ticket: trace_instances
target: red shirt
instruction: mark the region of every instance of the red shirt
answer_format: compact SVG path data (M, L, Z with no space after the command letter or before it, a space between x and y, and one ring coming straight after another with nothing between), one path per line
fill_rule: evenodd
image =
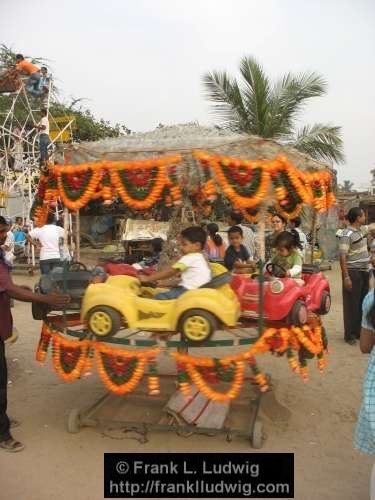
M0 339L5 340L11 336L12 332L13 325L13 321L11 312L11 308L10 297L7 292L12 282L11 280L9 268L4 261L1 253L0 256Z

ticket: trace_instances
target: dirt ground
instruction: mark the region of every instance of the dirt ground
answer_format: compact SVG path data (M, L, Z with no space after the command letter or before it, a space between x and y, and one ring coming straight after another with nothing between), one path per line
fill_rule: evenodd
M132 439L116 439L103 435L98 429L86 428L77 434L69 434L66 430L67 413L71 408L89 405L105 392L97 374L71 384L63 383L53 371L50 364L42 367L35 362L34 355L40 331L40 323L32 320L29 304L17 303L12 313L21 336L16 343L8 348L9 382L9 414L23 422L13 435L26 444L25 450L17 454L0 453L0 500L98 500L103 498L103 452L110 452L245 452L254 451L244 439L237 438L228 444L224 436L195 436L184 438L171 433L150 433L146 445ZM289 370L286 360L265 355L259 364L278 381L277 394L280 401L290 409L292 415L288 427L276 425L269 419L264 419L268 438L261 452L293 452L295 456L295 498L299 500L368 500L368 479L372 462L371 458L360 454L353 449L353 433L360 401L362 383L367 357L360 354L358 347L351 347L343 342L341 294L337 267L327 273L332 287L333 307L325 322L329 335L331 352L328 365L323 376L318 373L314 363L310 363L310 382L305 384ZM151 406L141 409L135 404L128 403L123 414L130 419L142 412L149 413L156 410ZM31 284L33 279L15 276L17 283ZM215 356L224 354L216 349Z

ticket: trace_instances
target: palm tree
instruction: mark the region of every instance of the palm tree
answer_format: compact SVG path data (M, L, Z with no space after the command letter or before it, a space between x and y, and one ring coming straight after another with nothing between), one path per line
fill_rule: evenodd
M339 185L339 191L348 193L349 192L353 192L354 190L354 183L349 180L344 180L342 184Z
M219 120L220 125L233 131L257 135L266 138L273 138L284 144L289 145L319 160L333 161L339 163L344 161L343 146L341 134L341 127L319 123L312 125L306 125L296 131L296 122L307 101L312 98L323 96L326 92L327 84L321 76L315 73L307 73L296 75L289 73L274 83L267 77L261 65L252 57L244 56L240 63L241 80L232 77L225 71L214 71L207 73L203 76L206 97L214 103L212 108L215 115Z

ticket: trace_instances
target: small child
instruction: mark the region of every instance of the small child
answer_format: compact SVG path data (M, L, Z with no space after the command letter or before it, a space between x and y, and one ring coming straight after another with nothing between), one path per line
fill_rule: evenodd
M226 250L226 246L222 238L218 233L219 229L218 225L215 223L209 223L207 226L208 238L205 247L205 251L209 259L216 260L224 259L225 254Z
M192 226L183 230L180 234L180 249L183 256L174 264L166 269L148 276L140 276L140 281L144 284L178 276L180 273L181 279L178 286L170 289L169 291L156 294L154 298L157 300L166 300L175 299L184 293L189 290L197 289L211 280L211 271L207 261L202 252L206 242L207 236L205 232L201 227L196 226Z
M292 278L299 279L301 278L303 261L299 251L301 247L298 231L293 230L289 231L282 231L276 238L274 245L276 253L271 262L284 268L287 272L287 276Z
M228 231L228 237L230 245L228 247L225 253L224 260L224 264L226 268L231 272L234 268L247 267L249 262L250 257L249 253L247 249L243 244L243 232L241 227L237 226L232 226Z

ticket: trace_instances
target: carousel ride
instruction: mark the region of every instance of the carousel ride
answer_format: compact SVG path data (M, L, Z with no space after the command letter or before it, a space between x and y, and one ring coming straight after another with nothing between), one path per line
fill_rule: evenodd
M193 151L195 167L199 173L199 190L204 199L213 202L218 195L224 196L235 210L241 211L249 222L257 222L261 236L261 261L257 275L231 275L213 264L214 279L201 289L188 292L175 301L156 301L152 299L155 290L142 286L135 276L111 276L105 283L88 284L87 274L76 309L55 314L47 310L37 352L37 361L44 362L51 344L54 369L63 380L72 382L90 373L94 363L109 393L87 410L71 410L68 421L68 431L77 432L82 426L102 423L101 418L93 418L93 414L113 394L124 396L140 388L147 379L149 397L161 397L159 353L168 354L175 363L179 390L174 400L174 413L179 405L185 409L200 394L206 404L227 408L240 394L245 384L257 394L252 407L249 430L245 432L224 427L224 417L219 428L200 424L199 419L174 425L120 421L117 426L131 426L144 429L177 430L186 432L239 434L248 437L254 447L261 447L264 435L258 413L262 399L271 397L270 380L258 367L256 358L263 353L273 353L286 358L291 369L302 376L305 382L308 378L307 360L315 357L320 371L324 369L327 340L319 315L329 312L330 299L328 282L318 270L305 270L304 285L296 285L294 280L280 276L280 270L269 269L268 277L263 274L264 244L264 219L270 202L286 218L295 218L307 204L317 212L328 211L335 203L330 170L325 169L306 172L296 168L284 156L271 160L247 160ZM36 225L43 225L49 209L59 202L68 210L77 212L93 200L100 199L107 203L119 199L134 210L148 210L160 201L180 208L189 189L180 182L184 158L180 155L132 161L102 161L76 165L54 165L40 179L32 210ZM190 355L189 349L224 347L244 346L245 350L219 358ZM273 323L267 322L270 310L279 310L282 296L288 307L298 304L298 312L284 314ZM246 324L246 316L257 320L258 330L256 334ZM63 275L60 279L60 290L69 294L68 281ZM229 336L222 332L212 337L213 332L224 327L229 331Z

